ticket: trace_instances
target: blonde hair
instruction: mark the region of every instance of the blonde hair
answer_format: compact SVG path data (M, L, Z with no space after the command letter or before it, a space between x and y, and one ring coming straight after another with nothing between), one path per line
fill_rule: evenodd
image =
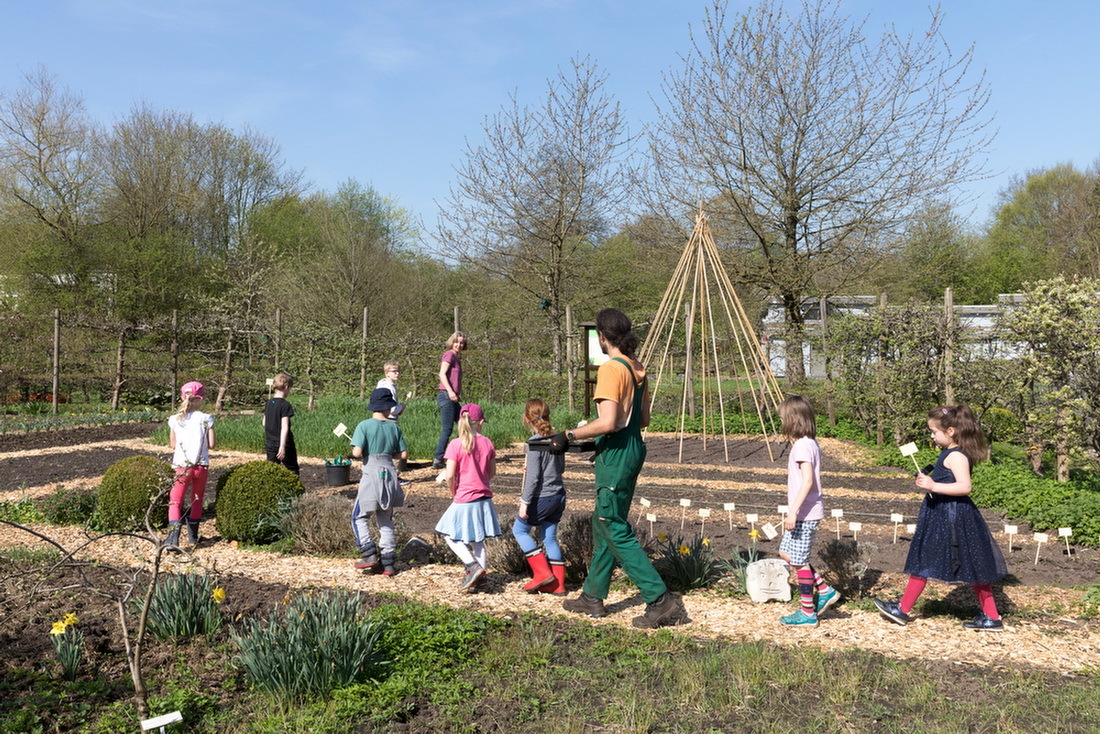
M479 433L478 427L475 422L470 420L469 411L462 411L458 420L458 435L464 450L467 454L471 453L475 445L476 437Z
M523 422L529 426L542 436L551 436L554 432L550 420L550 408L544 400L536 398L532 398L527 401L524 409Z
M446 348L449 350L453 349L455 342L461 337L464 341L463 350L465 346L466 335L460 331L456 331L446 340Z
M392 360L386 360L383 365L383 372L391 370L399 370L400 366L399 362Z
M198 404L202 402L203 398L198 396L192 395L189 391L185 393L186 399L181 401L180 407L177 413L177 421L180 422L184 420L189 413L197 409Z
M783 401L779 406L779 411L781 422L781 431L784 436L793 441L805 437L816 438L816 422L814 410L808 401L800 395L792 395Z
M272 386L274 390L285 391L291 387L293 383L293 378L286 372L281 371L275 375L272 381Z

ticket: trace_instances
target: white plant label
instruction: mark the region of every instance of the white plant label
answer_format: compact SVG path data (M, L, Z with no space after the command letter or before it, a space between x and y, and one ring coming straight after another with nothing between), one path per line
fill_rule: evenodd
M761 528L766 537L770 540L774 539L778 535L778 531L771 523L767 523Z
M1033 540L1038 543L1044 543L1049 542L1049 535L1046 533L1034 533Z
M906 525L906 529L909 534L915 533L916 528L916 524L915 523L911 523Z
M904 520L904 515L897 513L892 513L890 517L891 522L896 523L902 523Z
M339 423L333 430L333 434L336 436L343 436L350 441L352 437L347 434L347 427L344 423Z
M723 509L728 512L731 512L735 510L735 502L728 502L723 504Z
M266 381L266 385L269 387L273 387L274 382L273 378L267 378Z
M862 530L862 522L849 522L848 525L850 530L854 532L858 532Z
M708 508L699 508L698 513L699 517L704 518L709 518L711 515L711 510Z
M656 514L652 513L648 513L644 516L648 522L653 523L655 522L657 518Z
M789 510L789 505L778 505L777 509L779 514L782 516L788 514Z
M840 518L844 516L844 510L840 508L836 508L831 510L831 517Z
M746 514L746 521L751 524L756 524L759 520L758 514Z
M692 503L691 499L682 498L681 500L680 498L680 506L683 507L690 507Z
M910 442L899 447L899 450L902 455L907 457L915 455L919 450L917 444L914 442Z
M650 500L645 498L641 498L640 503L643 507L647 507L647 508L652 506L652 504Z
M1018 526L1014 525L1004 525L1004 532L1009 535L1014 535L1018 534Z
M1059 537L1071 537L1073 533L1072 528L1067 527L1065 528L1059 528L1058 533Z

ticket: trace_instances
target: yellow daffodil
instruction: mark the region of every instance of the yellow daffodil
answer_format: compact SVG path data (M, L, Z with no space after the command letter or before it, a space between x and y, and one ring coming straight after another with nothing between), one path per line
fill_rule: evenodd
M79 621L75 613L69 613L64 617L63 621L66 626L75 624Z
M685 545L680 545L679 549L678 549L681 555L689 555L690 553L690 549Z
M754 528L750 531L749 536L752 541L756 541L760 535L760 531Z
M710 539L708 538L703 538L702 541L702 545L705 547L709 547L710 543Z
M220 587L216 587L213 591L212 595L215 602L219 604L223 602L226 596L226 593L224 589Z
M50 634L53 635L62 635L65 633L67 626L63 620L52 623Z
M668 540L668 537L666 533L662 532L660 533L659 533L657 537L660 542L664 542Z

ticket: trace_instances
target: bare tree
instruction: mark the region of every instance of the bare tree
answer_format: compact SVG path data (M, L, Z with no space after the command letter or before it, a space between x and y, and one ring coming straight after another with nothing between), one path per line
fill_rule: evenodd
M476 267L517 287L544 308L553 342L553 371L560 376L564 363L565 306L582 276L575 267L578 257L602 238L627 201L631 139L618 105L605 90L605 76L588 57L573 60L570 69L547 81L547 95L538 107L521 107L516 97L483 125L486 140L476 147L468 143L464 161L456 169L457 178L443 207L437 232L442 256Z
M727 18L727 0L718 0L708 12L682 70L665 78L665 107L651 138L660 203L693 210L701 200L712 213L716 234L726 227L729 246L741 251L736 277L782 299L789 327L787 338L788 377L797 384L805 377L802 360L803 300L817 288L834 290L886 245L927 200L947 197L957 184L980 176L984 161L974 162L991 140L984 76L971 74L973 48L955 56L940 35L941 13L933 10L928 30L905 38L889 27L878 40L869 38L864 24L840 15L840 0L805 0L798 15L786 12L777 0L764 0L745 14Z

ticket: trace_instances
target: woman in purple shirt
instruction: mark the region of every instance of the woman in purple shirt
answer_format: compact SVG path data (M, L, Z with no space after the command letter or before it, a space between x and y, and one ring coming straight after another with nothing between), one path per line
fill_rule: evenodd
M459 414L461 390L461 353L466 347L466 338L464 334L456 331L448 339L446 343L447 349L442 356L439 371L439 382L437 400L441 416L441 434L434 456L433 469L441 469L446 467L444 455Z

